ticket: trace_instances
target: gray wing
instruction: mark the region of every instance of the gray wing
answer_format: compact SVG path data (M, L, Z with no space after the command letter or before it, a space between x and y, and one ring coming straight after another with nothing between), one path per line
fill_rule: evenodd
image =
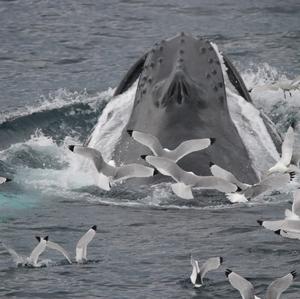
M182 142L177 148L170 152L170 154L175 162L176 162L185 156L193 152L199 151L204 149L211 145L211 144L214 139L205 138L203 139L195 139Z
M231 271L232 270L226 270L226 275L228 278L233 288L237 289L240 293L243 299L255 299L254 290L254 288L252 284L247 280L236 273Z
M275 221L262 221L261 224L263 227L269 230L274 231L280 230L283 226L285 222L285 220L279 220Z
M3 177L0 177L0 184L2 184L6 182L7 182L7 178Z
M195 284L197 279L198 273L200 272L199 268L198 261L194 259L192 255L191 254L191 258L190 260L192 267L192 272L190 276L190 279L193 284Z
M133 131L132 134L132 138L139 142L140 143L146 146L157 156L161 156L164 151L158 139L154 136L150 134L144 133L137 131Z
M297 272L293 271L292 272L281 278L277 279L273 282L271 284L268 288L267 290L266 299L279 299L281 295L284 291L288 289L293 282L295 277L296 277L296 273Z
M47 247L58 251L63 254L66 259L67 259L70 264L72 264L71 259L68 253L63 247L56 243L51 241L48 241L47 243Z
M80 238L76 246L76 260L77 262L81 262L84 259L86 259L87 246L93 239L95 237L96 231L95 229L91 228Z
M25 262L25 259L21 256L16 253L16 251L11 248L10 248L5 244L2 242L1 243L2 245L7 251L11 256L13 261L17 264L15 265L21 264Z
M265 192L270 191L276 188L281 188L290 182L290 175L288 174L276 173L266 177L260 182L247 188L244 193L245 197L248 199L254 198L261 194Z
M207 272L218 269L221 265L223 261L222 257L215 257L213 258L209 258L201 267L199 272L201 279L202 285L203 283L203 279Z
M300 191L299 189L295 191L293 196L294 198L292 208L292 212L298 216L300 217Z
M284 173L273 173L275 174L271 174L266 177L262 179L262 181L255 185L263 185L268 186L274 188L280 188L284 186L289 183L291 179L289 174L288 173L282 174Z
M210 168L211 172L213 175L213 176L221 178L227 181L237 185L239 187L243 190L250 186L241 182L230 172L222 168L217 165L213 164Z
M105 162L103 158L101 153L97 150L93 148L82 146L78 146L78 145L74 147L74 153L81 155L92 160L98 172L102 172L104 175L109 176L113 176L115 172L115 167L112 166Z
M246 199L252 199L269 190L271 190L271 187L267 185L259 184L255 185L254 185L246 189L243 193Z
M116 168L116 171L114 176L113 177L114 181L129 179L127 178L142 177L149 177L153 176L154 172L154 169L140 164L130 164L122 166Z
M293 153L294 139L294 131L292 127L289 127L289 128L285 136L284 140L282 144L282 153L280 161L285 165L287 166L290 164L292 157Z
M220 178L213 176L196 176L197 178L197 180L194 185L196 187L198 187L206 189L215 189L221 191L219 192L230 193L234 192L237 190L237 186L221 178Z
M42 239L41 240L38 245L34 248L28 259L30 263L35 264L33 265L37 264L38 259L41 254L45 251L46 247L46 240Z

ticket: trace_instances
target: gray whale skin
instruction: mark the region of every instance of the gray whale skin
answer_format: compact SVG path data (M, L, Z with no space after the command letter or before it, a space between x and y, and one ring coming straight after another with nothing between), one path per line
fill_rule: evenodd
M128 90L138 78L138 84L133 107L131 115L113 152L113 158L117 164L124 163L147 163L139 156L152 153L149 149L135 141L127 134L127 130L136 130L155 135L165 148L173 149L186 140L200 138L216 138L215 143L203 151L196 152L188 155L177 163L185 170L194 172L199 175L211 175L208 164L212 162L232 172L244 182L253 184L258 181L257 175L251 164L248 152L230 116L228 108L223 75L220 62L216 52L208 40L182 33L156 44L132 66L118 86L114 95L116 96ZM229 79L241 96L248 102L252 102L251 98L241 77L229 59L223 55ZM158 175L152 178L142 180L149 183L161 181L172 180L171 178ZM272 137L277 150L281 142Z

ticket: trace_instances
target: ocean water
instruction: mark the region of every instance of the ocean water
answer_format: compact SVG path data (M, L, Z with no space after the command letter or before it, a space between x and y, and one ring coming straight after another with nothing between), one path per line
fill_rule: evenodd
M48 267L39 269L17 268L0 243L0 297L6 298L240 298L238 292L231 287L224 274L227 267L249 278L255 286L257 295L263 297L268 283L294 270L300 271L300 241L285 239L257 226L256 219L279 219L290 205L292 198L291 187L265 195L248 204L230 204L222 194L195 192L195 199L190 201L178 199L171 193L169 184L129 187L120 184L108 192L100 191L94 184L94 174L85 163L67 149L66 144L83 142L97 123L103 137L101 146L106 157L110 156L118 131L117 122L106 123L112 110L119 122L125 122L129 115L134 87L117 100L112 98L113 90L134 61L157 41L183 31L209 38L233 60L249 89L267 83L294 78L300 74L300 4L296 1L263 0L259 1L138 1L114 0L110 1L82 0L48 1L0 1L0 132L0 174L12 177L14 182L0 186L0 240L21 254L28 255L36 244L35 235L44 235L64 246L74 256L76 242L90 226L97 224L98 232L88 249L89 263L82 265L67 265L60 255L48 250L41 256L52 261ZM282 91L253 89L252 96L254 103L272 119L283 134L292 120L299 121L300 91L294 91L284 99ZM209 273L204 287L195 290L189 283L191 268L189 258L191 253L201 261L213 256L224 256L224 265L217 271ZM281 297L292 299L300 298L300 284L298 279Z

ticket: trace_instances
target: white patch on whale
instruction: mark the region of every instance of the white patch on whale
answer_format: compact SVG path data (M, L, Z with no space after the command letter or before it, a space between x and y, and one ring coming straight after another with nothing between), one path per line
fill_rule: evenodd
M280 158L273 141L264 123L259 110L251 103L247 102L242 96L240 96L235 88L229 80L223 58L216 44L211 43L220 61L223 74L226 91L228 107L232 120L247 150L252 163L253 168L260 178L265 171L265 170L270 168Z

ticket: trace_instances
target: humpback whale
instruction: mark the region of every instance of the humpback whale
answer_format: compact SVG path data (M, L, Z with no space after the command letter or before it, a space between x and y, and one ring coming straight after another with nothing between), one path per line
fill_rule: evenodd
M247 184L253 184L257 182L265 170L272 166L278 159L282 140L276 131L274 124L261 112L255 107L240 75L227 56L219 52L216 45L203 38L196 38L184 32L169 39L161 41L139 58L126 74L116 89L114 95L116 97L124 93L137 84L133 106L129 119L124 128L112 153L112 158L118 165L134 163L148 164L140 157L153 154L148 147L136 141L127 132L137 131L155 136L160 142L163 148L175 149L185 140L212 138L215 142L203 150L191 153L180 160L178 164L183 170L203 176L211 175L210 168L210 161L229 171ZM165 181L171 179L160 175L149 178L142 178L143 182L152 182ZM91 136L84 145L93 147L96 142L91 142Z

